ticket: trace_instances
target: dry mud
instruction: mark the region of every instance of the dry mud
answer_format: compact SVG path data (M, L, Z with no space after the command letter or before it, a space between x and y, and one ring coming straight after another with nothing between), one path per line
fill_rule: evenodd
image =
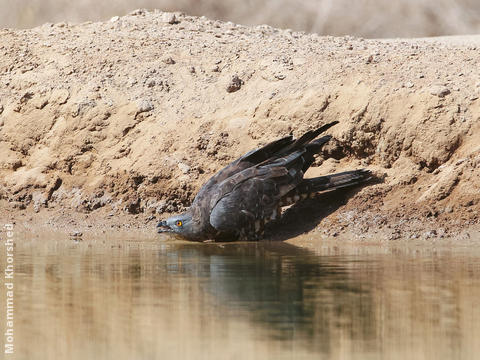
M278 224L285 238L313 231L324 237L346 236L361 239L373 239L478 237L480 198L480 37L424 39L371 40L349 37L324 37L264 26L250 27L178 14L138 10L127 16L100 23L48 24L29 30L0 29L0 196L1 218L28 228L40 225L56 229L93 229L104 231L138 228L153 233L156 219L187 208L202 183L223 166L252 148L289 133L297 135L332 120L341 121L329 132L334 136L308 175L312 176L366 166L374 172L378 180L360 189L325 195L289 212L285 223Z

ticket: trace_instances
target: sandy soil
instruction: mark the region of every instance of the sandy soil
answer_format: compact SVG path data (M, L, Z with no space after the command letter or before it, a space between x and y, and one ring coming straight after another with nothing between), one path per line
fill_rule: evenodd
M251 27L170 13L137 11L129 15L98 23L44 25L30 30L0 30L0 188L1 218L28 228L41 226L69 231L116 231L135 228L152 233L156 219L187 208L201 184L220 168L252 148L289 133L298 134L335 119L341 122L329 132L335 137L311 171L310 176L366 166L376 174L377 181L357 191L324 196L288 212L278 237L285 238L309 232L325 237L346 237L366 240L410 238L477 237L479 233L480 187L480 52L480 37L396 40L368 40L350 37L324 37L263 26ZM240 86L232 86L233 77L238 77Z

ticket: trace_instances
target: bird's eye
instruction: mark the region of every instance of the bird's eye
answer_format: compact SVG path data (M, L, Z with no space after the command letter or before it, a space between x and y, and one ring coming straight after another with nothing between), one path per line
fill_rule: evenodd
M177 222L176 220L176 225L177 227L181 227L183 224L183 222L179 220Z

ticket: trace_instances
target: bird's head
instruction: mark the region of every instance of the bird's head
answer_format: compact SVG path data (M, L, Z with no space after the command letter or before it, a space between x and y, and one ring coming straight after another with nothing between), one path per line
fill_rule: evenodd
M165 233L163 232L172 233L176 233L188 239L195 238L196 233L192 219L192 215L188 212L182 214L171 217L165 220L160 221L157 225L158 233Z

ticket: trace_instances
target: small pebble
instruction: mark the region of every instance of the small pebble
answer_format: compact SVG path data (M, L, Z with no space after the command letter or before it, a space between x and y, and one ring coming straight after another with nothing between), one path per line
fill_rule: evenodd
M442 98L449 94L450 94L450 90L447 87L439 85L435 85L430 88L430 94L437 96Z
M163 13L161 18L164 23L165 23L172 24L170 25L176 24L179 22L176 17L175 14L171 13Z
M229 93L235 92L239 90L243 84L244 82L236 75L234 75L231 80L229 84L227 86L226 91Z
M141 99L137 101L137 113L141 113L146 112L153 110L154 107L152 103L148 100L144 99Z
M177 165L180 170L181 170L183 174L185 174L189 173L189 172L191 168L190 166L184 163L181 162Z

